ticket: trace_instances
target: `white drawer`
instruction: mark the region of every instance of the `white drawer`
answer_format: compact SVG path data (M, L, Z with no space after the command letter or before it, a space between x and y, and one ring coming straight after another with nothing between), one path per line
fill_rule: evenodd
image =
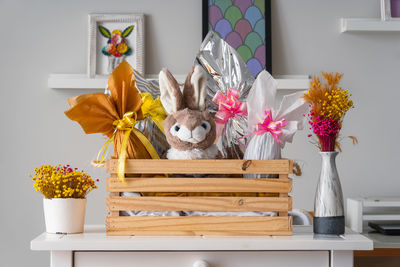
M329 251L252 251L250 252L244 251L210 252L204 251L195 252L191 251L189 252L74 252L74 259L75 267L164 267L196 267L194 262L201 261L205 262L209 265L198 265L198 267L267 267L308 267L312 266L325 267L329 266Z

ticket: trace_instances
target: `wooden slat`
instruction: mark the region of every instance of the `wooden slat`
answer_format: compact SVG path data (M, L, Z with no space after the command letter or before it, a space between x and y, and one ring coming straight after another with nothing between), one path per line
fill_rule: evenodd
M291 198L277 197L123 197L107 196L106 201L108 211L128 211L132 210L137 211L220 211L286 211L291 210Z
M119 211L117 210L112 210L108 209L110 217L111 216L119 216ZM110 197L119 197L119 193L117 192L111 192L107 197L107 198Z
M107 235L291 235L292 231L291 226L291 217L241 217L237 216L233 217L205 217L201 216L197 217L157 217L153 216L133 217L117 217L107 216L106 221L106 225Z
M180 230L175 231L171 230L153 231L147 230L126 230L112 230L106 231L106 235L111 236L288 236L292 235L292 230L268 230L268 229L253 231L246 231L228 230L230 229L216 231L206 230L178 231Z
M122 183L115 178L108 178L107 181L106 188L107 192L255 192L278 193L288 193L292 191L292 179L257 179L235 178L126 178L124 183Z
M288 179L288 174L280 174L279 176L279 180L284 180ZM277 214L280 216L288 216L288 211L281 211ZM279 195L279 197L284 198L288 197L288 193L284 192L281 192ZM290 208L292 206L292 204L291 202L290 204ZM293 200L290 197L290 202ZM291 208L289 209L289 210L290 212ZM290 167L293 168L293 167L294 166Z
M279 198L284 198L282 199L288 198L290 203L288 205L290 208L286 211L279 211L278 215L281 216L288 216L288 211L291 211L292 209L292 198L287 196L289 195L286 193L281 193L280 195L279 193Z
M132 159L128 159L126 162L126 166L125 173L150 174L162 174L166 173L183 174L262 174L285 174L292 173L292 161L287 159L275 160L178 160ZM118 160L114 159L111 159L106 161L106 169L108 173L116 173L118 170Z

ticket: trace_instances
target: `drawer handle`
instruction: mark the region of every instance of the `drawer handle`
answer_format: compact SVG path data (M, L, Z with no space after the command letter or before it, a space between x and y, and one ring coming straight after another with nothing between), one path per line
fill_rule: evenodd
M202 260L200 260L196 261L193 265L193 267L210 267L210 266L206 261Z

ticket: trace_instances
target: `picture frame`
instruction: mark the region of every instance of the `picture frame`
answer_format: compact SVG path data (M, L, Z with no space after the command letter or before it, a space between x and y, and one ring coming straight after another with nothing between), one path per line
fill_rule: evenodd
M381 20L383 21L396 20L400 20L400 0L381 0Z
M271 0L242 1L219 0L202 0L202 33L203 39L210 30L214 30L219 36L235 49L236 49L243 59L254 76L256 77L259 72L264 69L272 73L272 49L271 26Z
M109 75L116 66L124 59L139 73L144 74L144 14L102 14L96 13L88 15L89 34L88 47L88 60L87 73L89 78L95 78L96 75Z

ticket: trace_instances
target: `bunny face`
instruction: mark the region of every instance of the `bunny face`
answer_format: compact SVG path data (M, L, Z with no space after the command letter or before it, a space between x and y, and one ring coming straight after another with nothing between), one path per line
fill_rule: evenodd
M181 93L179 86L175 79L169 71L165 69L161 71L159 76L161 96L161 101L168 115L164 123L164 128L167 140L170 145L177 150L182 151L197 149L206 149L212 146L216 137L216 125L213 116L205 110L206 92L206 77L204 72L199 66L193 67L187 78L184 86L183 93Z
M164 124L165 131L168 143L173 147L179 150L204 149L208 148L213 144L216 137L216 126L213 118L208 112L204 111L191 110L186 108L168 116L165 121Z

